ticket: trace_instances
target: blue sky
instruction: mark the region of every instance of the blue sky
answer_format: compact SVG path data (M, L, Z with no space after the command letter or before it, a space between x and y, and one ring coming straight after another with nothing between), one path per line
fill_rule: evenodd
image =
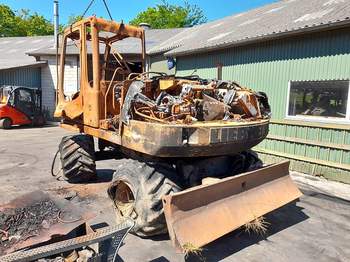
M241 12L276 1L277 0L197 0L190 0L187 2L200 6L204 11L209 21L224 17L236 13ZM148 7L160 3L160 1L142 0L106 0L110 8L114 20L127 22L136 16L139 12L144 10ZM14 10L25 9L29 9L44 15L47 19L52 20L53 6L53 0L0 0L0 3L8 5ZM69 16L73 14L77 15L82 13L85 9L90 1L91 0L59 0L60 6L60 23L66 23ZM95 0L95 1L87 15L96 14L97 16L108 17L107 13L104 8L102 0ZM169 3L182 4L183 0L168 0Z

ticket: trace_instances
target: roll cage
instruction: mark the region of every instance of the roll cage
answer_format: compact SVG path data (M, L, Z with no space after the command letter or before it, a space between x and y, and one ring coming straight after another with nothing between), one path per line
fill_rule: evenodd
M74 95L72 98L76 106L67 104L64 92L64 78L65 66L59 66L58 95L58 104L55 114L56 117L61 117L64 109L64 114L73 119L81 116L84 110L84 123L91 126L98 127L100 119L103 119L107 109L100 106L102 101L106 101L108 96L112 96L115 85L126 79L132 72L128 64L121 55L112 45L116 42L130 37L140 39L142 59L142 70L144 69L145 63L145 44L144 29L98 18L94 17L90 17L80 21L65 29L63 36L60 58L60 65L65 65L65 61L71 45L75 45L78 48L80 56L79 62L80 66L79 94ZM84 93L84 101L83 101L81 93Z

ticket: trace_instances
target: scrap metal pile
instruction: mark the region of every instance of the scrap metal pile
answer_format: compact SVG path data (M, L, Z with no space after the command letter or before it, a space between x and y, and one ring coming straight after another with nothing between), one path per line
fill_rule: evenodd
M196 79L198 80L182 78L169 78L169 77L137 82L130 86L127 96L125 100L127 106L128 116L124 117L128 120L133 119L163 123L175 123L190 124L197 121L210 121L214 120L235 121L251 121L270 117L270 109L266 94L261 92L255 92L234 82Z
M115 261L116 255L123 240L135 223L131 220L127 218L123 223L100 228L96 232L87 221L95 217L94 213L64 198L39 191L35 191L19 197L6 204L0 206L0 262L24 262L31 261L50 262L69 261L73 262L98 261Z
M60 210L53 201L49 200L42 200L44 201L37 202L32 205L24 207L13 208L9 208L4 210L0 213L0 255L3 249L6 249L18 242L23 241L31 237L39 235L40 231L48 228L52 225L58 223L58 215Z

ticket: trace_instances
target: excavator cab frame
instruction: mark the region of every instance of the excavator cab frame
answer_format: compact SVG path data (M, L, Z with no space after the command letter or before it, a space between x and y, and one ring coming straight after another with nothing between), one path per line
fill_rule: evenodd
M132 73L128 64L112 45L116 42L131 37L140 39L141 48L142 70L145 65L145 46L144 29L114 22L94 17L90 17L82 20L69 27L64 31L60 59L60 65L65 65L66 58L70 45L75 45L79 49L80 57L80 88L79 92L71 97L71 101L65 97L64 86L65 70L65 66L60 66L59 72L58 89L58 103L55 113L55 117L67 117L73 120L77 123L96 128L104 126L103 119L106 119L109 113L118 114L120 107L114 103L110 104L106 102L113 99L114 88L122 81L128 78ZM116 60L113 63L117 65L114 69L108 67L112 59ZM103 59L101 59L101 51L103 51ZM109 79L106 78L109 74Z

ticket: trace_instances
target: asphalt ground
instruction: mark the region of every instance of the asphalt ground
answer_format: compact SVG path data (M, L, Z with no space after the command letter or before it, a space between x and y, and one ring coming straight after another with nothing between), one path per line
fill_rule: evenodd
M119 252L119 261L226 261L350 261L350 186L313 177L293 172L292 176L303 193L299 201L294 202L266 215L265 220L269 225L267 234L262 236L246 232L242 229L234 231L203 248L200 256L177 254L172 247L167 235L150 239L143 239L133 235L128 235ZM114 211L111 202L106 194L106 190L112 178L113 168L119 161L114 160L102 161L97 163L99 181L88 184L69 184L64 181L57 181L50 173L52 160L62 137L70 133L58 127L49 126L41 128L14 128L10 130L0 130L0 204L4 204L17 197L33 191L40 190L54 194L66 194L75 196L72 201L94 211L98 216L91 222L97 224L111 224L115 223Z

